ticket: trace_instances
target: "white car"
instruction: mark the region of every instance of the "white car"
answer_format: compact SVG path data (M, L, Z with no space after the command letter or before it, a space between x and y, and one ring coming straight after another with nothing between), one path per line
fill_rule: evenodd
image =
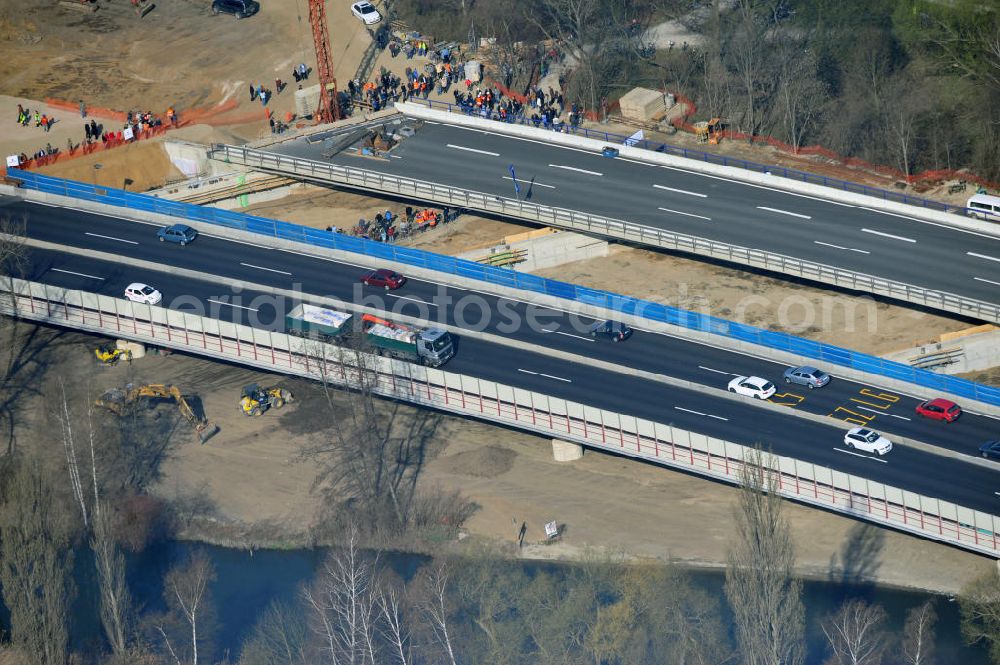
M880 456L884 455L892 450L892 443L887 439L876 432L867 428L859 427L855 427L847 432L844 437L844 443L850 448L855 448L866 452L878 454Z
M351 5L351 13L366 25L372 25L380 22L382 18L380 14L374 6L370 2L362 1Z
M763 378L755 376L738 376L729 382L728 389L731 392L750 397L763 400L769 399L776 391L774 384Z
M124 294L125 298L131 301L153 305L159 304L162 300L162 295L159 291L144 283L131 283L125 289Z

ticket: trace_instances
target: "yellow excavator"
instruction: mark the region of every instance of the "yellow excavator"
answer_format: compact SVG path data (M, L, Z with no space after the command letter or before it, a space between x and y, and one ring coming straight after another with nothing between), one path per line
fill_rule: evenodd
M158 399L171 400L175 402L181 414L195 429L200 439L203 444L220 431L219 427L209 422L206 418L198 416L176 386L161 384L150 384L135 386L129 384L123 389L113 389L108 391L95 401L96 406L106 408L120 416L126 412L127 407L140 399Z
M259 416L271 408L280 408L294 399L291 392L277 386L263 388L255 383L244 386L239 403L242 413L247 416Z
M119 360L124 359L131 362L132 358L132 353L130 350L117 348L114 344L108 344L102 345L94 350L95 356L100 363L107 366L114 366Z

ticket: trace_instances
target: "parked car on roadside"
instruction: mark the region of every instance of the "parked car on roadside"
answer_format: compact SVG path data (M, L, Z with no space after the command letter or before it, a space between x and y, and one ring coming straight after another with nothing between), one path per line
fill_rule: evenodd
M238 19L246 18L255 14L259 11L260 7L259 3L254 0L213 0L211 7L213 15L217 15L224 13L233 15Z
M775 394L776 388L773 383L763 378L755 376L738 376L729 382L728 387L729 392L737 393L741 395L763 400L768 399Z
M940 420L949 423L953 422L958 419L962 412L961 408L954 402L941 398L937 398L920 403L915 410L918 415L934 420Z
M886 454L892 450L892 442L873 430L861 427L855 427L848 431L844 437L844 443L849 448L861 450L881 456Z
M811 389L823 387L829 383L831 379L830 375L812 366L801 366L786 369L784 373L784 378L785 382L791 384L804 385Z
M351 13L366 25L372 25L381 21L382 17L375 7L369 2L364 1L351 4Z
M197 237L198 233L195 229L183 224L176 224L159 229L158 233L158 239L162 242L170 242L177 243L184 246L191 242Z

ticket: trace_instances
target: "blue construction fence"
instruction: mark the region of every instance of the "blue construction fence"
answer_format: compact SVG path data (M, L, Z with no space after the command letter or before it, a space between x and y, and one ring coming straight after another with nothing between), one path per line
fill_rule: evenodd
M822 362L846 367L973 399L992 405L1000 405L1000 389L956 377L941 374L781 332L775 332L703 314L601 290L588 288L511 270L421 250L311 228L295 224L208 207L166 200L156 197L9 168L7 177L19 181L24 188L147 212L152 212L336 250L340 250L482 281L487 283L545 294L607 309L621 313L797 354Z
M759 173L767 173L806 183L821 185L853 193L868 195L888 201L897 202L943 212L964 213L965 208L866 185L773 165L768 165L643 139L636 139L624 135L570 125L564 122L557 131L575 135L630 146L718 165L735 167ZM553 126L527 117L523 114L509 115L502 119L497 112L486 109L476 109L445 102L410 98L408 102L455 113L503 122L553 130Z

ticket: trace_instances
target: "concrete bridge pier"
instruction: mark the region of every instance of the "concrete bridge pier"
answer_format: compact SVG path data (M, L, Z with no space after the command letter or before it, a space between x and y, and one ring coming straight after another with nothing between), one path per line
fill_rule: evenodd
M557 439L552 439L552 450L555 461L560 462L567 462L577 460L583 457L584 451L583 447L578 444Z

